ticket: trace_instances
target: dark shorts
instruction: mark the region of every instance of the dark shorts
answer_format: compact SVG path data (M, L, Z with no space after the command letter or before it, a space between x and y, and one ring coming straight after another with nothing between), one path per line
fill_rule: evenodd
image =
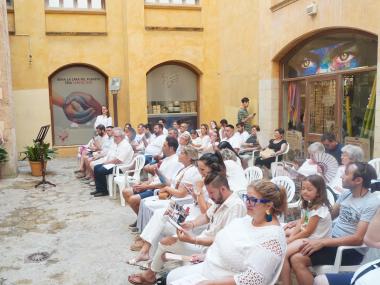
M336 274L330 273L326 274L326 278L327 278L330 285L349 285L351 284L351 280L354 274L354 272L343 272L341 273L334 273Z
M313 266L322 265L333 265L334 263L337 250L337 247L326 247L314 253L310 256L311 262ZM356 250L354 249L348 249L343 251L342 260L342 265L347 266L352 265L356 265L360 264L363 259L364 256Z
M142 199L153 196L154 194L154 190L146 190L146 191L138 193L138 194L140 197Z

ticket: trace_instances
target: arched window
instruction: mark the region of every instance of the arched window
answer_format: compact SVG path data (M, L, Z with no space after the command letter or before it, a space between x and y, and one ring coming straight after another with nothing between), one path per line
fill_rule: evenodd
M377 60L377 37L362 32L347 30L325 32L305 41L297 47L282 60L282 91L280 115L285 128L301 132L305 142L305 147L312 142L319 141L322 134L328 132L333 132L342 143L357 143L362 145L366 152L367 158L371 155L370 146L373 142L373 136L375 117L374 111L376 96L375 84Z
M180 120L189 124L190 129L197 128L197 106L198 74L183 65L169 63L157 67L148 72L147 76L148 120L150 123L154 123L161 119L166 119L166 126L171 126L174 120Z
M100 72L90 67L82 65L72 65L59 70L50 76L49 80L50 86L50 91L53 137L53 143L57 146L67 146L85 144L94 136L94 123L97 115L101 115L101 106L107 105L106 94L107 94L106 85L107 78Z

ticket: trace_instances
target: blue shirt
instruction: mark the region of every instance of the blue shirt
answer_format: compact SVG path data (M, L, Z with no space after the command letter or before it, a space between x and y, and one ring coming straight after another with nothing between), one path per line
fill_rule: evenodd
M333 156L337 161L340 166L342 164L341 160L341 156L342 152L341 150L343 146L343 145L339 143L335 146L337 147L333 150L327 150L326 148L325 152Z

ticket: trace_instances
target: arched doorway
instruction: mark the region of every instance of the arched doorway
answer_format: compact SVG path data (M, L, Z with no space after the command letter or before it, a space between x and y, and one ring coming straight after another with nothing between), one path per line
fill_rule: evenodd
M376 95L377 37L367 33L345 29L329 31L316 35L300 44L281 60L282 68L281 72L282 92L280 99L280 119L284 128L301 133L304 143L304 150L312 142L319 141L322 134L328 132L333 132L341 142L360 144L364 150L368 160L371 156L373 145L375 114L374 110Z
M52 74L49 78L50 104L53 136L53 144L57 146L68 146L85 144L94 134L94 123L97 115L101 115L101 105L107 105L107 77L102 72L91 66L80 64L76 64L63 67Z
M166 126L171 126L174 120L180 120L189 124L189 129L197 128L198 124L198 84L199 76L197 72L186 65L176 62L167 62L156 66L147 73L148 123L155 123L160 119L166 119Z

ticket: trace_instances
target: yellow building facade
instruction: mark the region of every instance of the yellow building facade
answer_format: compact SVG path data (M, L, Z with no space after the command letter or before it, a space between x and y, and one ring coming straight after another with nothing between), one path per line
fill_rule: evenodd
M117 110L119 127L128 121L133 125L158 117L152 107L155 103L149 101L149 73L163 66L179 66L192 72L196 79L195 97L196 107L191 113L196 117L196 124L224 118L235 125L241 97L251 98L250 112L257 112L255 120L268 137L276 127L287 127L289 107L286 103L289 85L305 80L299 87L305 110L297 110L309 121L313 112L310 106L311 88L316 81L325 81L325 76L336 75L329 84L335 86L336 101L326 103L326 112L332 116L325 127L338 131L346 126L344 99L341 94L349 80L358 80L346 72L337 69L318 74L314 73L287 78L284 71L294 54L313 39L323 38L331 34L362 34L377 47L370 65L355 65L349 70L356 74L362 71L371 72L371 87L378 80L377 67L379 61L377 39L380 29L376 13L380 8L380 2L371 0L356 1L352 0L315 0L315 7L310 7L312 0L237 0L163 1L123 0L101 1L101 9L65 8L63 0L58 1L60 7L52 7L50 1L32 0L13 0L8 7L8 26L10 40L13 94L15 110L17 145L19 151L33 139L41 125L53 125L52 78L61 71L71 67L86 67L94 70L103 76L105 81L105 101L114 117L113 96L108 87L112 78L121 78L121 88L117 95ZM380 116L374 116L374 127L374 156L380 155ZM305 139L309 141L317 139L320 131L314 132L307 121ZM164 72L163 80L168 88L181 75L171 75ZM73 154L74 147L61 147L61 154ZM48 139L58 146L62 145L51 135ZM377 99L374 109L379 110L380 104ZM159 106L170 111L171 103L167 106ZM375 96L380 90L377 86ZM298 123L305 121L298 118Z

